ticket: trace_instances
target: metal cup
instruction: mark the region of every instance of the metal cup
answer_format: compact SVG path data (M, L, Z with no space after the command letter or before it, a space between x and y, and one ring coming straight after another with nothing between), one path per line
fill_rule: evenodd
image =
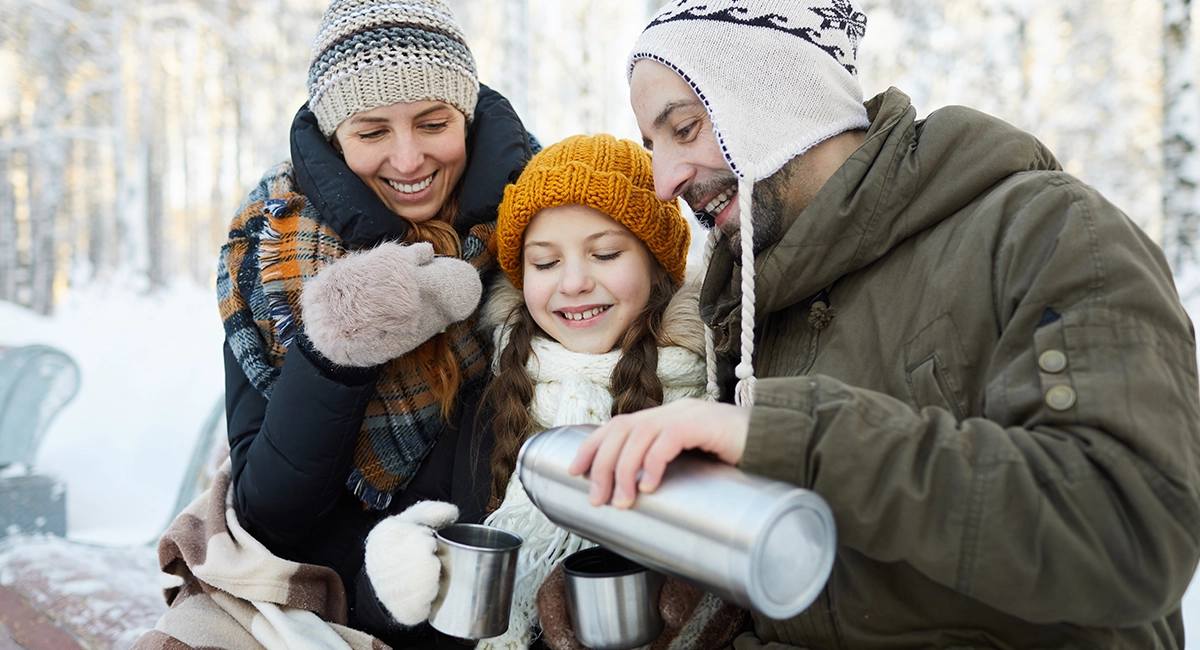
M471 640L497 636L504 633L508 628L518 553L522 538L510 532L484 525L459 523L436 530L437 555L442 565L438 594L432 605L429 622L436 630L454 637Z
M568 615L577 640L590 650L627 650L647 644L660 636L664 627L659 608L659 596L665 579L662 575L602 547L593 547L572 554L563 560Z

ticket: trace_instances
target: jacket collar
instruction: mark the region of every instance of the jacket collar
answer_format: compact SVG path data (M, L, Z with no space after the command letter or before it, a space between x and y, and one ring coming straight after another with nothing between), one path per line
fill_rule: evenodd
M291 126L290 142L293 167L301 190L326 223L351 247L370 247L386 240L403 240L408 230L407 223L386 207L370 188L352 172L330 143L321 133L315 116L305 103L298 111ZM494 220L505 186L517 178L532 154L528 133L508 101L496 91L481 85L474 118L467 134L468 160L455 225L460 234L468 231L472 226Z

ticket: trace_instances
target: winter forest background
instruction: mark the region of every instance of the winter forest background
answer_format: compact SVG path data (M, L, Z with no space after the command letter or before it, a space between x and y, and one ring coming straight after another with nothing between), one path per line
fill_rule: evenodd
M309 49L325 0L0 0L0 298L48 315L71 290L113 278L135 278L153 293L185 280L210 285L226 224L246 191L266 168L287 156L287 126L303 100ZM1100 189L1165 246L1178 272L1193 265L1197 223L1198 132L1191 2L1184 0L943 0L862 0L870 21L860 54L862 81L868 96L894 84L909 93L922 114L948 103L965 103L994 114L1042 137L1069 170ZM606 131L637 138L622 71L625 54L659 0L450 0L469 36L483 81L506 94L538 138L549 143L573 133ZM1183 288L1189 303L1199 297L1190 281Z
M37 465L67 481L69 536L94 543L152 542L165 524L192 443L222 392L220 359L221 329L213 290L217 252L235 208L264 171L288 156L288 125L303 100L310 45L327 0L0 0L0 346L47 342L72 354L83 369L82 389L46 434ZM945 104L966 104L993 114L1041 137L1069 171L1095 186L1164 246L1189 313L1200 314L1199 100L1192 2L1184 0L860 0L869 20L860 52L861 80L868 97L895 84L910 95L922 116ZM449 0L466 30L483 82L503 92L543 144L576 133L608 132L641 141L627 99L624 56L661 0Z

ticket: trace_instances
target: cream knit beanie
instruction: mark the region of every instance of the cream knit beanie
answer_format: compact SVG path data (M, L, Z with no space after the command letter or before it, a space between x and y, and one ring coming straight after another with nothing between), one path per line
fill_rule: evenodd
M731 169L738 177L742 280L741 361L734 371L738 379L736 402L748 406L754 402L754 269L752 196L754 183L770 177L791 159L827 139L843 132L870 127L855 67L859 41L865 35L866 17L853 0L679 0L668 3L653 19L636 42L628 60L627 75L639 59L652 59L672 69L688 83L708 111L717 140ZM716 394L712 330L708 328L710 394ZM709 255L718 235L715 231L709 242Z
M443 101L458 108L470 123L473 116L479 90L475 61L466 43L463 32L447 4L441 0L407 0L390 2L379 0L334 0L324 13L312 50L308 79L309 104L324 135L330 137L342 121L356 113L395 103L428 100Z

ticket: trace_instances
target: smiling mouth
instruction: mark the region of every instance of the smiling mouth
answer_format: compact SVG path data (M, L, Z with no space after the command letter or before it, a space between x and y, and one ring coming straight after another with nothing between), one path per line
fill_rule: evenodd
M701 224L707 228L714 228L717 215L728 206L732 197L736 192L736 185L729 187L712 199L701 209L695 209L694 214L696 218Z
M608 310L612 306L599 306L580 312L570 312L560 311L558 312L564 319L572 321L580 321L592 318Z
M436 172L415 184L406 184L398 183L386 178L386 182L394 189L399 192L407 194L414 194L424 190L430 186L436 173Z

